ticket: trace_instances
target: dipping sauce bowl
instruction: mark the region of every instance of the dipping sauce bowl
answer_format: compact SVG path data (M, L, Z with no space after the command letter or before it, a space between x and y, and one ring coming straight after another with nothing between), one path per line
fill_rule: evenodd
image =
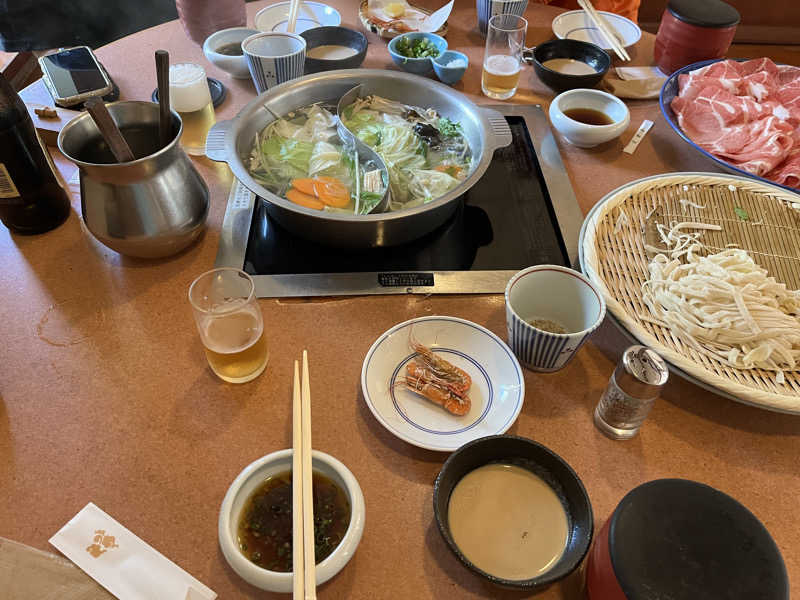
M292 572L279 572L266 569L250 561L241 551L238 542L238 526L242 511L251 495L269 478L292 469L292 449L285 449L265 456L248 465L235 479L229 488L222 502L218 524L218 537L223 554L231 568L247 582L261 589L274 592L292 593ZM316 565L316 584L320 585L334 576L344 567L353 555L362 537L365 520L365 507L363 495L357 480L345 465L328 454L314 450L312 458L312 470L329 478L343 490L347 496L351 507L350 523L344 537L330 555Z
M526 51L523 56L525 61L533 64L534 70L541 81L557 92L580 88L591 88L597 85L607 73L611 63L611 59L607 53L598 46L588 42L569 39L557 39L540 44L531 51Z
M507 435L480 438L462 446L447 459L435 482L433 500L436 523L449 548L466 568L487 580L500 586L535 591L542 589L570 575L579 565L589 549L593 532L593 515L590 500L578 475L564 460L547 448L529 439ZM566 517L566 544L562 553L537 576L526 579L507 579L483 570L470 560L455 541L449 514L451 499L455 497L454 491L465 477L484 467L509 465L530 472L547 488ZM543 512L532 514L534 530L521 532L523 537L531 536L525 544L538 542L536 531L547 517ZM486 545L496 545L497 540L486 539ZM501 512L505 508L498 505L497 510ZM511 493L507 488L502 493Z
M574 145L583 148L590 148L609 141L621 135L627 128L630 122L630 113L623 101L608 93L599 90L587 89L576 89L561 93L550 103L549 112L551 124L568 141ZM571 118L568 114L575 110L588 111L599 113L607 118L607 124L592 124Z
M305 73L308 74L331 70L355 68L360 67L366 57L368 42L366 36L361 32L338 26L323 26L309 29L300 34L306 41ZM351 55L339 57L330 54L326 57L316 57L317 50L324 47L331 48L341 47L345 52L350 51Z
M237 27L217 31L207 38L203 45L203 51L206 58L214 65L227 72L233 77L239 79L248 79L250 75L244 53L241 48L241 42L248 37L259 32L255 29ZM231 54L218 52L222 50L238 46L238 53Z

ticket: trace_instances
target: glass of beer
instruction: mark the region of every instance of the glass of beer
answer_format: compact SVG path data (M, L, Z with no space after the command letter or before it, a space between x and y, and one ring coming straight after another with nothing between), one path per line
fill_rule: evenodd
M493 99L505 100L516 94L523 62L522 57L527 29L527 22L525 18L510 14L499 14L494 16L489 20L482 74L482 90L484 94Z
M180 142L186 152L193 155L204 155L206 139L209 129L215 122L215 114L204 68L200 65L191 63L178 63L170 66L169 75L169 82L170 102L172 109L179 113L182 121L183 130Z
M229 383L242 383L250 381L262 373L268 361L268 348L263 329L263 320L255 295L254 280L245 272L235 268L217 268L204 273L195 279L189 290L189 298L208 362L215 374Z

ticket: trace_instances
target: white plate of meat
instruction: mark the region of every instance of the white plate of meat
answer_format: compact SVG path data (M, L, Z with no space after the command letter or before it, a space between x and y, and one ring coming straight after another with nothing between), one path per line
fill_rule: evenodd
M800 67L774 64L769 58L748 60L718 59L704 61L689 65L673 73L665 82L660 93L661 110L670 126L690 145L728 172L746 176L796 192L800 189L800 77Z
M444 316L430 316L410 320L396 325L381 335L368 350L362 367L361 382L364 398L375 418L393 434L411 444L431 450L450 452L477 438L504 433L518 417L524 398L524 378L518 361L506 343L486 328L466 320Z

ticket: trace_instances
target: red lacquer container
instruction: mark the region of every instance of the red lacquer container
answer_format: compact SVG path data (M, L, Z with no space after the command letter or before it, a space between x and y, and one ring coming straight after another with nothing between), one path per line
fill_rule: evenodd
M668 75L682 67L699 61L724 57L733 39L740 17L738 11L732 6L720 0L669 0L657 33L654 52L656 64L662 72Z
M636 487L622 499L595 539L589 555L586 574L586 595L589 600L653 600L659 598L674 600L789 600L789 581L781 554L766 528L747 508L731 497L707 485L683 479L660 479Z

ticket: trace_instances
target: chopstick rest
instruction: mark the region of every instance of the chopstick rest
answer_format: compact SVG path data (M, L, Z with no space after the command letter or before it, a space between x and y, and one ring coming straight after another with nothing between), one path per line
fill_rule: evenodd
M155 598L166 600L215 600L217 594L179 567L93 504L89 503L48 541L75 564L120 600L151 600Z

